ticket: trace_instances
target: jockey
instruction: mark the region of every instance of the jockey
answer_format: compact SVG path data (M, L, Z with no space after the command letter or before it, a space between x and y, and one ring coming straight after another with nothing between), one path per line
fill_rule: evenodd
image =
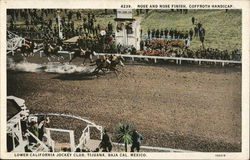
M49 50L52 51L53 51L54 47L52 45L54 44L50 43L48 44L49 46Z
M28 43L24 43L23 45L25 48L26 49L30 49L30 45Z
M111 64L111 62L108 57L108 56L105 55L100 57L102 63L103 62L108 62L106 63Z
M108 60L113 61L114 57L112 54L108 56Z
M80 55L83 56L84 56L86 52L88 49L88 48L85 50L84 51L80 45L79 47L80 51Z

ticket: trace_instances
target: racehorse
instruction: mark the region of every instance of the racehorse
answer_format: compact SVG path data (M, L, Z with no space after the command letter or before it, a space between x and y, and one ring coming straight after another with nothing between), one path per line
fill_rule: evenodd
M95 65L97 65L97 66L93 72L94 73L98 73L100 70L104 72L105 73L104 69L111 70L109 71L114 71L117 76L117 72L119 72L116 68L116 67L119 63L122 66L124 66L123 62L124 60L124 58L120 56L115 56L111 55L109 56L103 56L102 58L98 59L95 61Z
M44 53L48 59L50 61L51 61L50 58L50 57L54 58L54 56L57 56L58 58L58 62L60 59L64 59L64 57L59 54L59 53L57 52L61 50L61 46L57 45L53 45L53 48L51 44L45 43L44 46Z
M33 53L35 46L35 45L33 42L29 44L27 43L22 44L18 49L17 47L17 51L21 53L21 54L24 58L25 62L27 59L27 57L32 56L34 56L34 53Z
M87 58L88 59L89 59L92 64L93 62L93 56L95 56L95 52L91 50L90 50L87 48L86 50L80 49L82 48L78 48L74 50L74 54L72 58L73 59L70 59L69 63L73 61L72 60L76 58L77 57L84 58L82 65L83 64L84 64Z

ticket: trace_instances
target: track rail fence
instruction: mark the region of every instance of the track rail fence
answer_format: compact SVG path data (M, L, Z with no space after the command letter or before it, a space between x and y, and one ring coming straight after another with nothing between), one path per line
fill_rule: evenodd
M221 63L223 67L226 64L239 64L243 63L241 61L227 60L208 59L188 58L180 57L176 57L158 56L154 56L136 55L122 54L100 53L95 53L95 54L99 59L99 56L108 55L114 55L129 58L133 61L136 59L153 59L156 64L157 62L157 60L172 60L176 61L176 64L182 64L182 61L185 61L198 62L198 63L200 66L202 62L208 62L217 63ZM74 52L68 51L59 51L59 53L65 54L69 54L69 58L71 59ZM43 53L43 51L40 51L40 57L42 57Z
M187 61L198 62L200 66L201 62L206 62L221 63L223 67L226 64L239 64L243 63L241 61L225 60L208 59L202 59L192 58L176 57L157 56L152 56L138 55L134 55L118 54L114 54L112 55L116 55L118 56L130 58L131 58L134 62L135 58L142 59L153 59L156 64L157 62L157 60L175 60L177 65L182 63L182 61ZM109 55L106 53L96 53L97 56L105 55Z
M221 63L223 67L226 64L239 64L243 63L241 61L227 60L208 59L201 59L193 58L175 57L157 56L152 56L138 55L120 54L111 54L113 55L117 55L123 57L131 58L134 62L135 58L140 59L153 59L156 64L157 62L157 60L172 60L176 61L176 64L180 64L183 62L181 61L185 61L198 62L200 66L202 62L208 62L217 63ZM69 54L69 58L71 59L74 52L70 51L59 51L60 54ZM40 57L44 56L43 55L42 46L42 44L39 44L38 49L34 52L40 52ZM15 37L19 37L19 36L12 32L8 31L7 30L8 35L13 38ZM108 53L95 53L97 56L98 57L101 55L112 55ZM25 41L27 41L26 39Z

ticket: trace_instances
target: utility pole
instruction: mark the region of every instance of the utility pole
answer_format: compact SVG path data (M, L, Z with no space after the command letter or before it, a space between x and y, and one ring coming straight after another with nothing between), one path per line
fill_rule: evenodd
M58 30L59 34L59 38L62 39L63 39L63 35L61 31L61 23L60 12L58 9L57 14L58 24L58 28L59 32Z

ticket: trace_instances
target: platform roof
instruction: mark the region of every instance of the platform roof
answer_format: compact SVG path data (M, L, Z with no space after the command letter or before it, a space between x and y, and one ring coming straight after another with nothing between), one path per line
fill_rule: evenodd
M74 37L73 37L67 40L63 41L65 43L76 43L77 41L80 37L81 36L76 36Z
M11 119L13 117L21 111L21 107L17 104L15 100L11 99L7 99L7 120Z

